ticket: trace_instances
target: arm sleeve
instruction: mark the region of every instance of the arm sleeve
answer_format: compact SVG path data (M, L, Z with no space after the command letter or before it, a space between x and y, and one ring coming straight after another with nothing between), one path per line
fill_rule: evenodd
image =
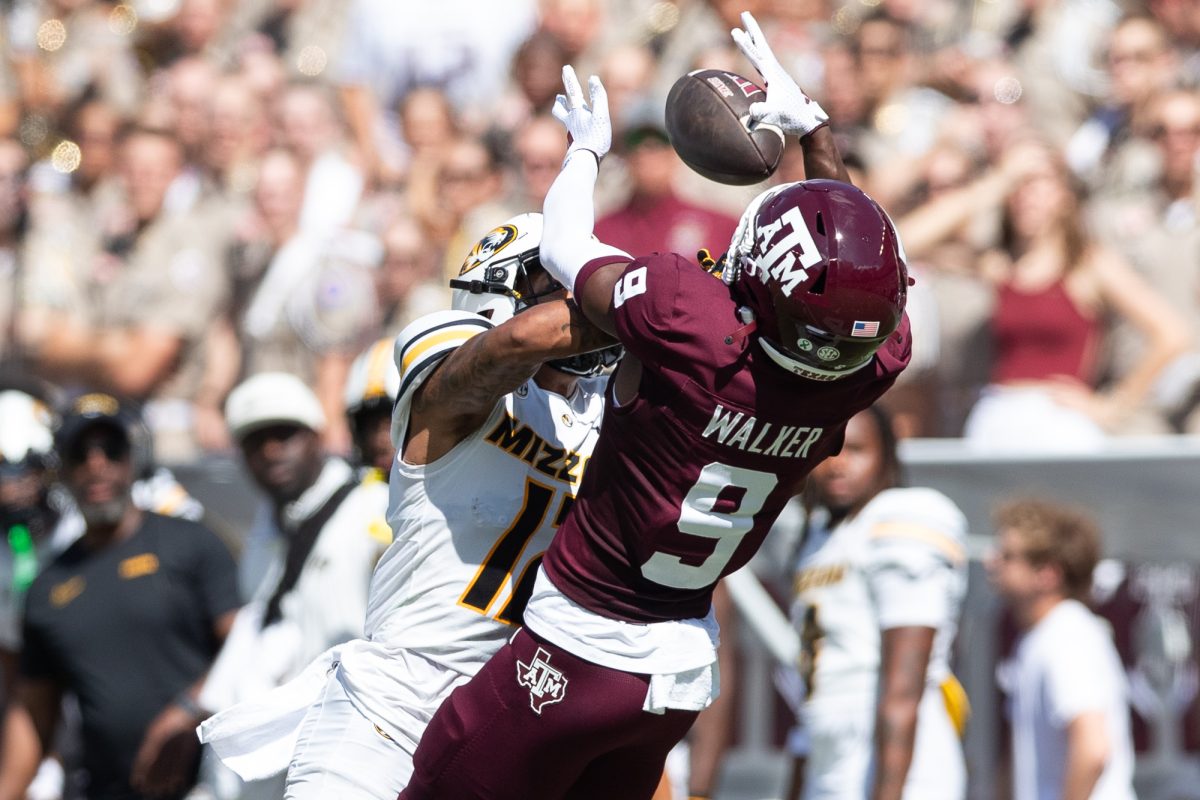
M957 618L965 586L965 547L966 521L960 510L942 494L931 490L908 489L894 492L884 499L884 507L872 513L866 568L867 579L874 600L881 630L912 626L938 629Z
M630 257L621 250L601 242L593 236L595 217L593 194L599 166L594 155L586 151L577 151L568 157L546 196L543 210L544 228L540 251L541 263L553 277L571 291L575 291L576 278L585 265L600 258L609 257L613 260Z
M686 291L681 280L687 265L675 254L661 255L656 254L643 259L632 260L626 265L622 278L617 284L612 313L616 334L621 343L648 368L653 369L659 364L671 363L668 359L679 359L679 352L671 348L690 335L689 331L676 324L675 311L680 294ZM589 264L582 277L586 281L592 274L592 266L613 262L597 259ZM713 279L696 270L707 282Z

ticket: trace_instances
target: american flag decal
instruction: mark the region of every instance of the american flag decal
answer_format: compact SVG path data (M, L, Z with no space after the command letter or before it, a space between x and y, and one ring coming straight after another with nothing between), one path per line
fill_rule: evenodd
M851 333L851 337L875 337L878 333L880 323L877 321L854 321Z

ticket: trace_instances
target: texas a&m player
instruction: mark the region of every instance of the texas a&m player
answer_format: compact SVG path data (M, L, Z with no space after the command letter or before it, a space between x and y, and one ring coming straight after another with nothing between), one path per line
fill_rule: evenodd
M611 380L602 431L575 505L546 554L526 610L525 626L471 681L451 694L430 723L414 758L414 775L400 800L436 798L649 798L668 752L719 689L715 666L718 634L710 609L716 581L745 564L758 548L779 512L821 460L838 451L847 420L887 390L910 359L909 326L904 311L909 277L892 222L873 200L849 183L823 114L778 64L751 17L733 38L767 81L767 99L751 107L751 114L801 139L809 180L770 188L753 201L742 216L717 282L676 253L634 257L593 239L593 187L612 134L603 85L592 77L589 106L570 66L555 111L573 138L564 165L545 201L542 263L571 291L590 320L622 341L627 354Z

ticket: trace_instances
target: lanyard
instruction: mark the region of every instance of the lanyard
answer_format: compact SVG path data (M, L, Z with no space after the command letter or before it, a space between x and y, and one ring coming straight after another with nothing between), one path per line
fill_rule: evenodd
M16 595L23 594L29 587L38 573L38 561L34 546L32 537L27 526L23 524L18 524L11 527L8 532L8 543L13 556L13 590Z

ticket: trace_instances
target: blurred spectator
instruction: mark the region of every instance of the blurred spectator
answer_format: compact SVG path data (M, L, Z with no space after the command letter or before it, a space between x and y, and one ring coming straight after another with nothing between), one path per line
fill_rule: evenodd
M735 218L697 206L680 198L674 190L674 182L681 162L671 146L661 116L648 111L639 119L632 119L623 136L624 154L629 174L632 191L626 205L597 220L595 236L629 253L674 252L693 255L704 247L720 255L728 245L738 222Z
M514 149L517 162L517 170L513 188L509 194L512 206L522 212L540 210L549 189L560 168L567 149L567 139L562 126L548 113L541 113L530 118L515 132Z
M562 87L561 76L562 67L569 63L565 49L553 35L544 31L538 31L525 40L517 50L512 63L511 84L496 107L496 113L489 123L489 128L510 134L535 115L548 112Z
M213 110L213 98L219 78L218 71L211 62L195 56L178 60L164 73L165 97L169 115L169 123L183 150L184 166L173 190L178 193L187 192L194 201L203 191L215 189L205 162L205 149L212 134Z
M966 766L960 741L967 715L964 691L950 670L949 658L966 589L966 518L947 496L928 488L903 488L891 419L874 406L849 420L841 453L820 464L813 472L804 496L806 515L795 568L793 618L801 637L801 676L807 689L797 739L795 770L787 797L793 800L850 797L962 800L966 790Z
M222 0L177 0L170 6L173 12L158 29L156 41L149 43L157 64L168 66L179 59L198 56L222 66L228 66L232 61L233 55L230 43L221 35L227 30L233 5Z
M305 173L300 226L315 231L336 230L348 222L358 204L364 185L363 174L345 147L340 123L335 110L333 97L326 88L314 83L295 83L286 88L279 102L279 130L282 143L296 154Z
M230 432L240 446L248 472L267 498L248 537L242 560L243 591L250 600L239 612L228 637L197 699L201 707L214 713L240 702L257 699L296 676L309 662L329 647L362 635L369 581L377 559L392 540L386 518L387 484L375 472L363 477L341 459L322 455L319 433L326 423L317 396L294 375L264 372L248 379L232 391L225 406ZM219 798L281 798L285 775L240 786L236 776L222 772L213 787Z
M958 226L941 240L929 246L916 230L912 248L905 239L910 274L916 281L909 294L908 312L913 330L914 349L912 362L883 401L893 414L899 436L959 436L968 412L989 379L992 353L988 324L993 310L993 291L975 272L975 263L996 238L999 222L997 214L983 213L959 220ZM915 196L918 209L970 183L980 173L975 154L949 138L935 145L921 161L922 172ZM894 215L902 229L909 229L914 220L907 215ZM962 353L972 353L971 359L954 356Z
M81 0L34 0L17 4L7 15L10 52L24 102L28 110L52 119L91 89L126 115L132 115L141 101L144 81L134 52L132 34L137 24L131 8Z
M1012 738L1013 800L1050 800L1054 798L1094 798L1098 800L1133 800L1133 756L1125 674L1108 626L1085 606L1102 545L1094 522L1082 512L1043 501L1016 499L996 511L996 545L987 562L990 583L1011 610L1022 633L1012 659L998 667L997 678L1007 696Z
M547 33L561 45L566 62L571 64L583 75L597 74L602 53L600 47L606 27L606 3L601 0L538 0L538 29Z
M83 205L76 212L101 214L103 209L120 202L119 154L118 145L125 121L113 105L99 99L88 99L75 108L67 119L67 133L80 148L79 167L69 174L75 202Z
M68 275L55 274L54 264L41 263L27 275L33 315L28 353L41 373L67 386L90 384L147 402L146 411L161 457L172 461L196 454L191 431L192 397L202 378L205 332L227 302L228 285L213 245L186 214L171 214L163 205L182 165L179 142L165 131L135 128L125 133L119 145L122 198L121 206L102 210L104 217L74 219L67 230L53 230L55 238L77 237L85 246L74 252Z
M651 80L655 77L655 56L647 46L637 43L629 43L608 51L600 64L600 76L607 93L614 132L622 131L637 120L627 120L630 112L636 114L647 106L661 107L662 100L651 100L649 96ZM552 106L544 106L539 109L545 111Z
M1070 138L1066 150L1067 161L1074 172L1094 188L1109 192L1144 182L1145 162L1146 135L1151 127L1148 118L1151 103L1157 93L1168 87L1178 76L1178 64L1170 45L1167 33L1153 17L1146 15L1131 15L1121 19L1112 30L1108 40L1106 59L1109 82L1105 100Z
M350 9L346 40L335 73L355 143L364 157L370 177L386 184L408 169L395 113L405 97L416 86L431 86L443 89L458 112L478 115L477 123L486 123L495 99L501 97L512 55L535 27L533 0L514 0L501 4L477 0L444 0L435 4L397 4L388 0L355 0Z
M82 537L44 569L28 590L24 619L24 639L16 695L5 716L3 760L0 764L0 798L21 798L54 732L64 691L77 694L82 711L83 759L89 778L85 794L90 798L181 798L193 783L199 751L193 730L199 719L194 694L232 623L237 603L236 570L228 550L212 532L197 523L140 511L130 492L139 467L130 411L112 396L88 393L75 401L56 433L55 445L65 485L73 494L86 526Z
M16 140L0 139L0 365L20 359L18 320L26 276L27 263L23 253L28 225L27 173L29 164L24 148Z
M1121 13L1119 5L1111 0L1032 0L1026 3L1010 6L1018 11L1003 39L1009 50L1007 61L1016 69L1018 81L1016 88L1029 106L1038 131L1049 138L1057 146L1064 144L1087 116L1090 104L1103 95L1105 83L1103 68L1104 44Z
M254 197L255 206L230 254L236 302L232 319L241 348L241 376L248 376L264 372L287 372L298 376L307 384L316 387L328 417L338 422L327 432L327 446L340 453L348 448L348 434L342 424L341 396L347 368L373 325L371 277L361 269L338 258L335 247L345 240L300 227L305 178L299 160L291 151L275 148L263 158ZM223 398L228 384L215 393Z
M990 382L966 423L965 436L981 446L1000 449L1077 450L1097 447L1107 433L1123 433L1162 369L1185 350L1190 340L1189 322L1180 316L1115 253L1085 238L1078 198L1064 164L1042 145L1028 142L1010 150L1003 164L963 188L948 192L907 217L900 231L916 257L974 216L1002 207L1003 248L991 251L979 262L980 275L996 288L992 328L996 352ZM1109 329L1104 313L1124 317L1146 336L1147 344L1135 368L1102 391L1098 385L1100 353Z
M232 199L248 195L253 188L259 161L270 145L272 133L269 116L259 96L246 78L234 75L219 79L211 97L211 126L205 153L205 162L213 173L218 192Z
M911 189L918 179L915 167L918 157L929 151L936 139L939 128L951 106L950 99L936 90L920 84L910 25L879 10L870 15L860 25L853 41L853 53L857 79L861 84L866 107L865 130L855 149L871 174L870 184L871 196L886 208L890 208Z
M449 304L449 288L445 282L440 263L435 257L420 226L408 216L399 216L383 233L384 258L374 273L376 299L380 313L380 324L383 334L392 337L398 335L409 323L426 314L445 309Z
M457 275L461 263L460 254L469 251L471 242L476 241L491 228L495 218L506 218L512 215L503 197L503 175L495 153L484 141L472 136L462 136L450 143L437 161L430 163L419 175L414 171L409 189L409 202L435 250L441 254L446 278Z
M0 528L9 546L0 550L0 652L0 666L3 670L3 696L6 702L11 699L21 641L20 621L25 593L41 568L73 541L61 535L60 511L51 500L54 461L52 425L54 421L49 405L26 392L6 388L0 392Z
M356 466L364 476L374 470L373 480L387 482L396 448L391 439L391 413L399 388L400 378L394 355L394 337L386 337L373 343L357 357L352 365L345 389L345 407L354 445Z
M1092 214L1096 235L1123 253L1181 315L1194 322L1200 318L1200 272L1194 254L1200 251L1200 187L1195 180L1200 159L1200 94L1195 90L1176 89L1160 93L1150 105L1146 122L1156 151L1157 177L1139 191L1128 191L1095 204ZM1156 384L1151 406L1166 414L1173 429L1200 432L1200 417L1194 413L1200 398L1200 341L1194 328L1191 352L1172 363ZM1120 375L1135 367L1143 338L1127 326L1119 326L1115 332L1111 368Z
M53 454L53 416L48 405L32 395L16 389L6 388L0 392L0 532L9 546L0 549L0 667L2 671L2 705L6 706L14 698L21 645L21 623L26 593L39 572L83 532L71 523L64 524L59 503L53 492L56 459ZM30 799L62 796L65 779L64 769L56 752L47 752L27 792Z

